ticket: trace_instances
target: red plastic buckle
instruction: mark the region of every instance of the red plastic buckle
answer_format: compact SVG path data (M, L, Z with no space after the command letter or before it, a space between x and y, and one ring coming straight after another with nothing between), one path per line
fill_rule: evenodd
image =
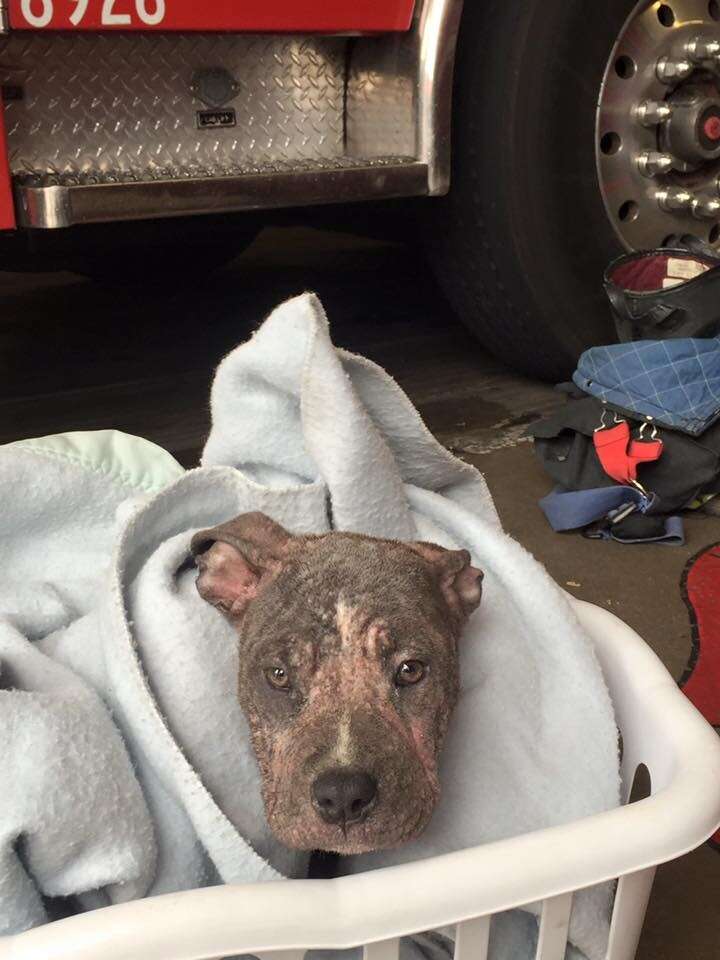
M596 430L593 437L594 446L601 464L605 472L619 483L628 484L631 478L631 471L633 467L628 457L628 448L630 441L630 431L628 421L622 421L615 426Z
M640 440L631 440L628 452L628 460L631 466L630 473L632 479L637 479L637 469L639 464L656 461L660 458L663 450L663 441L659 439L646 441Z
M662 455L663 443L660 439L641 440L631 439L630 428L627 421L620 421L610 428L602 426L595 430L593 437L594 446L600 462L605 472L619 483L624 484L638 485L637 473L639 464L656 461Z

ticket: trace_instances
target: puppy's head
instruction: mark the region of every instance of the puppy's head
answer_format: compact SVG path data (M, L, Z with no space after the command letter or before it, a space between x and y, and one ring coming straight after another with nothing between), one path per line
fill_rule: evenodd
M199 568L198 592L230 620L239 636L239 699L248 720L261 775L267 818L274 833L287 847L357 853L395 846L416 837L426 825L439 796L437 765L439 751L458 692L458 641L465 619L480 603L482 573L471 566L467 551L450 551L430 543L403 543L338 532L315 536L293 536L262 513L250 513L193 537L192 550Z

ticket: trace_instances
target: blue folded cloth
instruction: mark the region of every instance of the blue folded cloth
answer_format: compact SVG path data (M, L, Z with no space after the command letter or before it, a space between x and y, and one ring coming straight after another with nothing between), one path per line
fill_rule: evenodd
M591 348L582 354L573 377L574 383L586 393L637 415L639 419L650 418L659 424L698 436L720 417L720 338L677 338L679 339L638 341Z

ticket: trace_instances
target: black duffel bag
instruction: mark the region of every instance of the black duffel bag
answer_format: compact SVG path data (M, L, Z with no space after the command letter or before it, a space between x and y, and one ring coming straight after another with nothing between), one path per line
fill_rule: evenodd
M580 399L569 399L565 406L527 427L527 434L533 438L536 455L555 484L572 491L616 485L617 481L605 474L592 442L596 428L603 423L608 410L607 406L591 396ZM720 493L720 420L695 439L676 430L662 429L659 434L664 446L661 458L643 465L639 477L644 487L658 497L657 509L667 514L675 513L700 496ZM636 433L641 423L625 417Z

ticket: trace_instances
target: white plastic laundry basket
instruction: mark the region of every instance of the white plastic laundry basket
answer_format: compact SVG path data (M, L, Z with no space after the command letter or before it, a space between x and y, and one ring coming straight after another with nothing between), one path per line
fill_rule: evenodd
M313 880L207 888L127 903L76 916L0 940L0 960L196 960L244 954L288 960L301 960L306 949L365 946L364 960L397 960L399 937L456 923L455 960L485 960L491 914L536 901L543 901L537 960L564 960L573 891L618 877L607 960L633 960L636 950L656 865L685 854L708 838L720 824L720 739L682 694L658 659L634 632L613 615L591 604L575 601L578 615L592 637L612 695L624 747L622 769L625 800L640 763L649 769L653 793L645 800L571 823L419 862L329 881Z

